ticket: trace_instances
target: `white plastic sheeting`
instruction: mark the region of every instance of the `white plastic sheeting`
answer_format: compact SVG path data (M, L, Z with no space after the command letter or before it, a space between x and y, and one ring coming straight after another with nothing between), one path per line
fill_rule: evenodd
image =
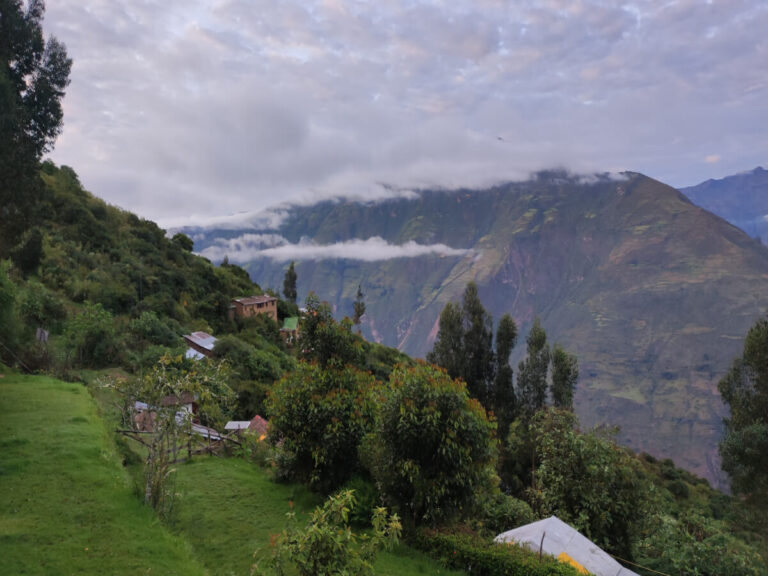
M542 552L563 560L563 553L575 561L595 576L638 576L636 573L624 567L598 546L573 528L556 517L554 516L500 534L493 540L498 543L515 543L536 552L541 548Z

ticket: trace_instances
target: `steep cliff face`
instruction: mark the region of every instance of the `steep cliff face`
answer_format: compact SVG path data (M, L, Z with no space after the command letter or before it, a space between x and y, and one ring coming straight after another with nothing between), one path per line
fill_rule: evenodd
M716 383L740 349L743 336L755 319L765 312L768 292L768 250L735 227L689 202L680 192L640 174L626 174L623 178L597 177L589 181L550 172L528 182L510 184L481 192L468 190L421 192L417 197L370 204L339 202L291 209L279 228L255 232L280 235L286 244L309 240L324 245L378 236L392 244L442 245L467 251L459 254L434 254L369 262L355 259L297 260L300 296L311 289L334 305L338 315L350 315L357 286L361 284L366 295L367 313L363 320L363 335L421 357L431 348L440 312L447 301L457 301L469 279L478 282L483 302L496 319L508 311L525 334L534 317L539 316L549 337L579 355L581 377L576 397L577 412L585 425L620 425L620 440L638 449L674 459L677 463L718 482L717 444L724 410L716 390ZM256 256L246 265L253 278L263 286L280 287L287 262ZM196 250L215 244L216 232L200 235ZM524 350L518 345L514 365Z

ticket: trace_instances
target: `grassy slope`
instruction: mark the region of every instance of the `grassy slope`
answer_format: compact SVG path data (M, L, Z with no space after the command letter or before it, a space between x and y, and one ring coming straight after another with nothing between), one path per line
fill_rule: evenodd
M247 574L256 552L256 561L269 558L270 535L278 533L286 527L286 515L292 502L299 522L303 523L307 513L321 501L301 487L277 484L271 481L265 471L253 464L236 459L201 458L177 468L177 490L183 494L178 507L177 527L193 547L212 575ZM462 574L441 568L435 561L403 545L392 551L380 553L376 565L377 575L406 576L425 574Z
M300 520L321 500L301 487L275 484L259 466L236 459L202 458L176 468L178 503L174 526L175 535L160 523L154 513L144 507L131 488L132 480L121 465L114 444L86 387L47 378L12 375L0 368L0 430L0 574L86 574L247 575L257 550L257 558L268 558L270 536L284 529L290 500ZM437 563L418 552L401 545L391 552L380 553L376 568L380 575L462 574L441 568ZM92 385L103 409L109 411L111 394Z
M83 386L41 377L25 377L7 374L0 380L0 555L3 574L159 574L192 576L206 574L200 564L193 559L189 546L158 523L156 516L135 497L93 400Z

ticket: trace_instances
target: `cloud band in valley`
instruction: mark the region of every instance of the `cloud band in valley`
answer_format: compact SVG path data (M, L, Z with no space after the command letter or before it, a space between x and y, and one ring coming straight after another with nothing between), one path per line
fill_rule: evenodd
M346 259L370 262L402 258L413 258L427 255L450 256L460 257L472 253L472 250L452 248L444 244L435 244L425 245L410 241L403 244L392 244L378 236L365 239L354 239L327 245L321 245L309 240L304 240L294 244L290 243L282 236L270 234L247 234L231 239L218 238L199 254L215 262L220 261L227 257L230 262L241 264L260 258L269 258L276 261Z

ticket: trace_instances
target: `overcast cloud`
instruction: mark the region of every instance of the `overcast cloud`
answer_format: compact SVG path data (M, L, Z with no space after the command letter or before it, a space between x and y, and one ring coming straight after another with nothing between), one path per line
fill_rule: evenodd
M462 256L472 253L472 250L455 249L442 244L424 245L411 241L398 245L389 243L381 237L371 237L365 240L357 239L326 245L319 245L307 238L296 244L292 244L280 235L272 234L245 234L235 239L216 239L212 245L199 253L217 263L227 257L230 262L241 264L251 262L258 258L269 258L277 261L339 259L361 260L369 262L401 258L409 258L427 255Z
M74 168L87 188L109 201L167 226L262 208L288 201L302 202L342 194L373 199L397 190L434 186L484 185L525 176L534 169L559 166L582 172L635 170L680 187L768 163L768 41L768 4L763 0L636 0L629 2L591 0L354 1L152 0L81 0L69 2L49 0L44 27L65 42L74 64L65 104L65 127L52 158Z

